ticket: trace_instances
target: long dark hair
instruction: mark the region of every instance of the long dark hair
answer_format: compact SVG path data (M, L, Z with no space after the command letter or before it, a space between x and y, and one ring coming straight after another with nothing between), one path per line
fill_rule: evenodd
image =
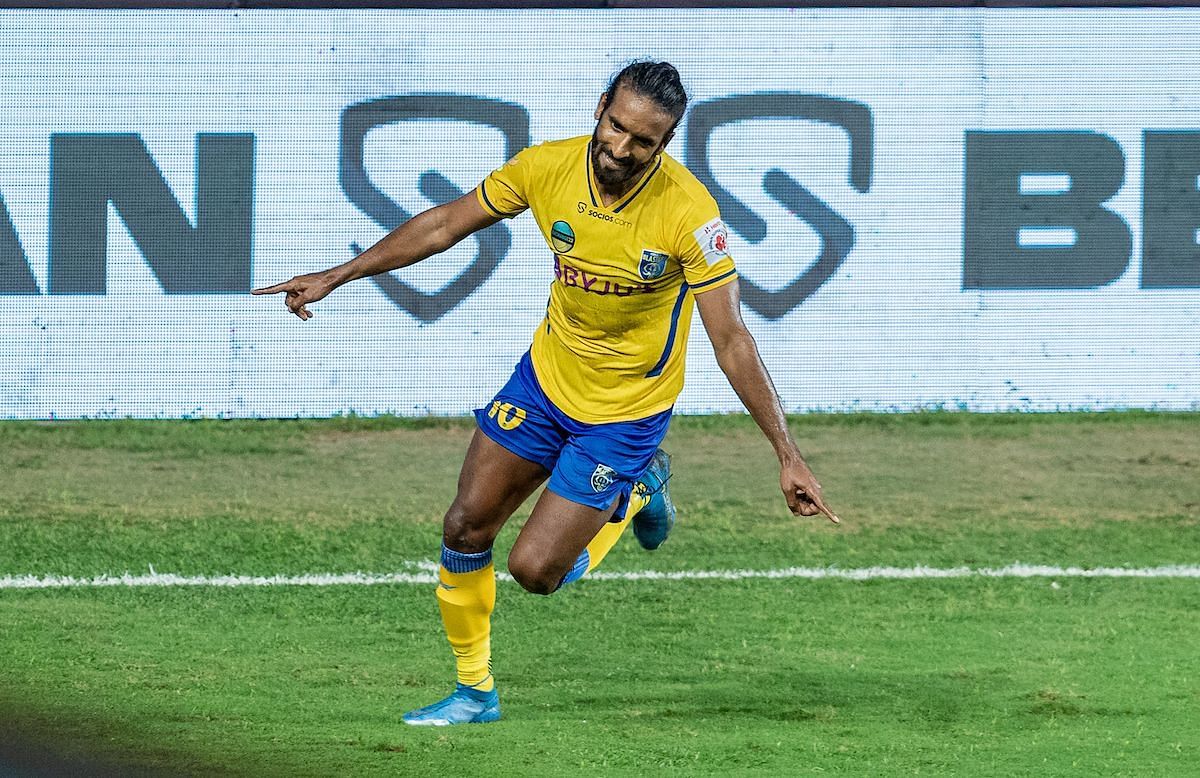
M649 98L678 121L686 111L688 97L675 67L668 62L636 61L625 67L612 78L606 91L609 101L612 101L618 87L628 88L645 97Z

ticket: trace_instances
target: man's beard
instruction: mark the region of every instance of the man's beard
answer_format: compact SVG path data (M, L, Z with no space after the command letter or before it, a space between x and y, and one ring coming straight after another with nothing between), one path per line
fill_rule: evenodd
M640 177L649 166L652 159L641 165L633 164L631 159L628 165L623 165L615 169L601 167L601 145L594 132L592 137L591 152L591 161L594 174L598 183L610 190L618 191L630 185ZM607 159L611 161L615 158L606 155Z

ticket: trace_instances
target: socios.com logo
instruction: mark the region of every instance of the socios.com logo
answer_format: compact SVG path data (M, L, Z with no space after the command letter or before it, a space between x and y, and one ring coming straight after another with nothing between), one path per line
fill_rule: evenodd
M720 184L713 174L710 163L712 133L720 126L749 120L786 119L821 122L843 129L849 136L848 180L857 192L865 193L870 189L873 163L873 123L870 109L863 103L845 99L798 93L759 93L714 99L694 105L689 115L685 163L715 197L726 224L750 244L760 243L767 235L767 223ZM856 238L853 226L839 213L782 170L772 169L763 177L763 190L798 218L808 223L820 238L822 249L815 261L798 260L791 279L780 291L767 291L743 276L740 280L742 299L751 309L768 319L778 319L799 306L830 278L851 252Z

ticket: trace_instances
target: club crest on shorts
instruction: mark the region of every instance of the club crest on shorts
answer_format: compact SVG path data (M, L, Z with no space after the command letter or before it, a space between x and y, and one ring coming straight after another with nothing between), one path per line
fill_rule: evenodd
M668 254L645 249L643 250L639 264L639 275L646 280L652 280L661 277L665 270Z
M614 483L616 472L613 468L603 464L598 464L591 476L591 485L594 491L598 493L602 492Z

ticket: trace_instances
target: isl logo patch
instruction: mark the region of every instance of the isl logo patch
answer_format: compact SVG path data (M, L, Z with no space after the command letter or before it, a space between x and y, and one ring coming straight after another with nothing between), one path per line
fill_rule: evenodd
M616 476L616 471L612 468L603 464L598 464L591 476L591 485L594 491L598 493L602 492L612 485Z
M639 275L646 280L653 280L661 277L665 270L668 254L645 249L643 250L639 264Z

